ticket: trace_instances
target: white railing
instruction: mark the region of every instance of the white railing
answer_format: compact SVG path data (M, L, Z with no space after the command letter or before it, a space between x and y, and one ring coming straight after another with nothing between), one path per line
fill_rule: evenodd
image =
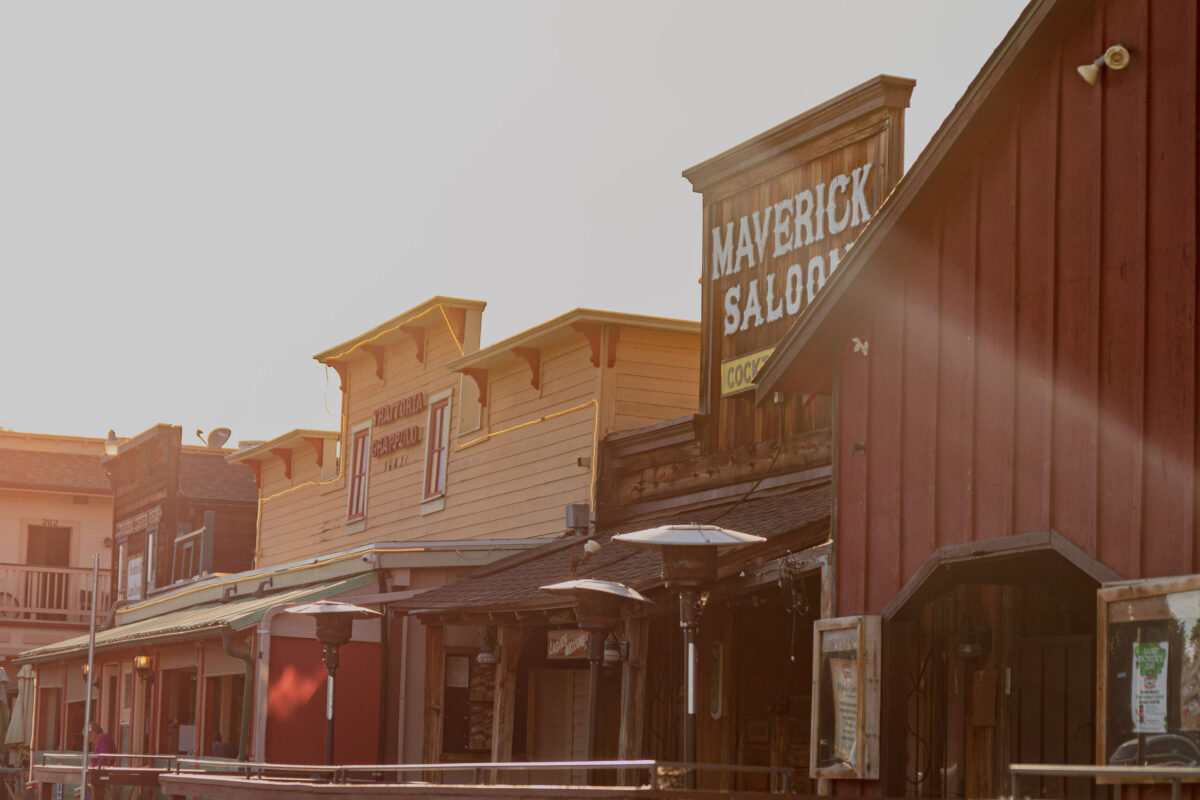
M92 585L92 569L85 568L36 566L0 563L0 624L11 621L50 621L86 624L90 618L93 596ZM98 600L98 613L104 614L110 606L109 571L101 568L99 575Z

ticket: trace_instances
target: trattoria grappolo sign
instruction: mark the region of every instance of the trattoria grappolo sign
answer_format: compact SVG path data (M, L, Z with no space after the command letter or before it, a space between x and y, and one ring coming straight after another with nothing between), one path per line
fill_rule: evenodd
M684 173L704 198L704 286L712 359L705 369L716 385L712 397L728 397L753 389L755 375L785 333L821 291L899 177L902 148L902 114L913 86L909 81L883 77L853 90Z

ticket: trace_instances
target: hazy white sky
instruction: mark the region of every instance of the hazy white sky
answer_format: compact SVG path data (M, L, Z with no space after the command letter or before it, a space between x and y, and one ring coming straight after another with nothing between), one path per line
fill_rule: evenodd
M698 319L702 207L679 172L882 72L918 79L906 122L906 163L912 162L1022 10L1020 0L717 2L239 2L0 3L0 335L8 357L0 381L0 428L103 437L110 427L127 436L164 421L192 430L228 426L236 439L266 439L295 428L337 428L336 384L310 357L437 294L485 300L484 345L578 307Z

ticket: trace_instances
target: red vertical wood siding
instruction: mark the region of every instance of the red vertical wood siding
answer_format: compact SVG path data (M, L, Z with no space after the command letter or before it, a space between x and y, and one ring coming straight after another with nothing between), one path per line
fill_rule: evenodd
M955 151L875 254L872 269L889 277L854 287L865 296L867 316L845 328L848 337L870 337L870 356L838 354L837 459L838 613L878 612L938 546L1053 528L1128 578L1200 571L1200 511L1197 507L1198 361L1196 250L1197 216L1197 11L1194 3L1113 2L1092 5L1050 51L1027 52L1022 86L1007 99L999 94L987 100ZM1128 70L1105 72L1096 87L1082 82L1074 70L1117 41L1134 54Z

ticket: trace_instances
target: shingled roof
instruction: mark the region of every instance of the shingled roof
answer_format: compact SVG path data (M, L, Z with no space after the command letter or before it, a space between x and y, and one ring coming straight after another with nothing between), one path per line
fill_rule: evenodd
M255 485L253 471L244 465L227 463L225 459L226 451L215 450L211 453L201 452L189 452L185 450L180 456L179 477L179 492L188 497L202 499L256 502L258 497L258 491Z
M602 549L579 569L579 577L616 581L642 591L660 582L661 561L658 553L609 542L614 535L676 522L710 523L776 540L829 520L832 494L828 482L788 492L709 507L622 523L596 536ZM430 614L449 612L498 612L555 608L570 605L570 601L540 591L542 585L570 579L571 554L580 550L580 537L567 537L509 557L470 572L456 583L421 593L405 601L404 606L417 613ZM813 532L813 540L798 543L800 547L818 544L826 539L827 531L823 528ZM744 558L771 542L741 549L726 558Z
M9 449L0 449L0 488L86 494L112 495L111 485L99 457L94 455Z

